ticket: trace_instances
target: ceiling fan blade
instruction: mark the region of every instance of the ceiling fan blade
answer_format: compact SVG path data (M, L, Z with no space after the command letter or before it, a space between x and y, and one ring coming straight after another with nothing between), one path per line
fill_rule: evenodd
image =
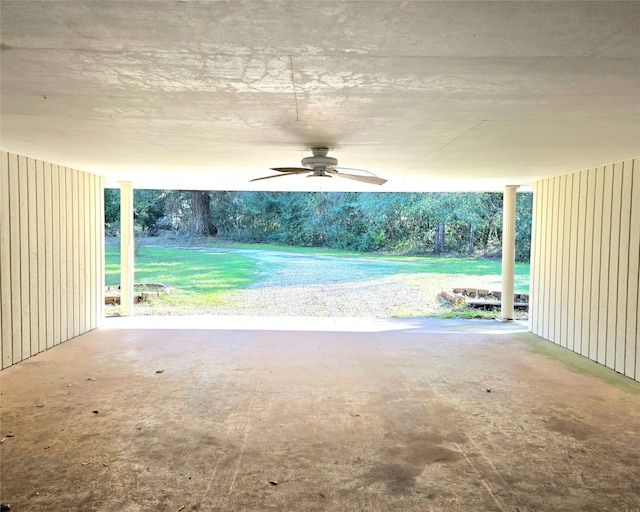
M356 174L363 174L372 176L376 176L377 175L372 172L364 169L335 166L331 168L334 169L340 172L345 171L356 171Z
M342 172L335 170L327 170L327 172L337 176L358 181L377 185L381 185L387 182L387 180L378 177L374 175L363 175L347 173Z
M284 170L282 174L271 175L258 178L256 178L249 180L250 182L263 180L273 178L281 177L291 175L301 174L301 172L284 172ZM305 172L309 172L308 170Z
M298 174L307 173L312 171L312 169L301 167L285 167L281 168L271 168L271 171L272 170L285 173Z

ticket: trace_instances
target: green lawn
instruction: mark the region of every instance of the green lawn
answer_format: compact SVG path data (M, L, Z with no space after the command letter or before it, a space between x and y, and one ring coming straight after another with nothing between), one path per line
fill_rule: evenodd
M420 272L444 274L461 274L481 276L488 275L501 275L501 260L496 260L453 257L439 257L427 255L412 256L375 253L365 253L333 249L302 247L280 246L268 244L229 244L233 247L260 250L274 250L282 252L292 252L300 254L311 254L327 256L348 257L422 264L425 267L418 267ZM515 263L515 275L517 291L524 293L528 292L530 263Z
M371 260L392 261L398 263L398 272L409 273L420 273L445 275L496 276L497 290L500 290L501 270L501 260L490 259L449 257L440 257L425 255L413 256L371 253L362 253L332 249L280 246L264 244L238 244L233 247L261 250L271 250L328 256L361 258ZM528 293L530 282L530 263L516 263L514 271L515 275L514 284L516 293ZM411 265L403 266L403 262Z
M142 246L135 258L135 283L156 283L175 288L175 292L167 295L165 302L176 304L204 305L218 302L220 294L231 290L243 288L254 282L257 277L256 263L251 258L233 253L216 253L183 248ZM118 285L120 278L120 249L118 245L106 244L106 285Z
M135 283L159 283L175 289L162 300L169 304L207 305L219 303L221 295L226 292L247 287L264 277L265 269L253 258L233 251L219 252L178 247L165 247L140 245L135 262ZM285 252L301 254L368 259L382 264L386 261L394 263L394 271L400 273L413 273L455 276L491 276L497 290L500 282L501 261L492 260L422 256L405 256L374 254L321 249L284 247L258 244L228 244L230 248ZM119 284L119 244L106 244L106 285ZM516 276L515 285L517 292L527 293L529 288L529 263L517 263L515 269ZM225 249L223 245L216 245L217 249Z

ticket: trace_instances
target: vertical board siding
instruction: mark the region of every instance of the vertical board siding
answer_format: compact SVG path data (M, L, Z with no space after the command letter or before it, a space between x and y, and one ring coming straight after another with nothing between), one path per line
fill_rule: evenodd
M584 285L583 283L582 310L582 322L583 330L582 355L592 358L591 353L592 353L590 339L591 321L591 302L593 258L593 243L595 216L595 208L596 196L595 192L596 186L596 170L589 170L587 173L587 192L585 218L585 245L583 275Z
M556 342L566 347L566 338L564 334L564 329L566 322L566 310L565 303L566 295L564 281L566 273L564 268L566 260L567 234L565 230L565 225L566 213L568 208L566 200L567 176L560 176L560 185L558 205L558 217L556 217L559 250L558 257L556 264L556 270L555 283L560 283L560 286L556 286L555 313L554 323L555 329L555 338Z
M87 281L89 286L87 292L87 297L95 297L97 292L96 283L95 271L97 267L95 263L96 245L91 238L91 227L95 226L96 218L96 199L94 194L96 177L92 175L88 175L88 189L86 195L89 202L89 219L86 226L86 242L89 246L88 257L88 265L87 269L88 277ZM89 315L86 321L88 325L97 325L96 307L89 307Z
M53 184L52 180L53 170L51 164L45 162L43 167L44 177L44 222L43 226L44 236L44 249L43 253L45 260L45 288L44 295L45 301L44 310L44 314L46 318L46 348L50 348L53 346L54 332L54 317L53 313L54 309L53 302L54 293L53 286L53 225Z
M579 173L579 183L578 200L576 206L577 238L575 256L575 290L574 337L574 341L572 350L579 353L583 353L584 348L583 324L584 320L582 303L582 299L584 292L584 264L585 242L586 208L587 194L588 174L585 170Z
M533 190L532 224L532 237L531 241L532 245L531 254L531 265L532 271L530 273L530 289L539 289L538 281L540 274L539 270L532 270L534 269L539 269L539 259L533 259L533 254L535 254L535 246L538 242L533 234L537 231L535 227L540 225L540 219L541 215L538 203L540 196L540 183L533 183ZM532 330L538 330L539 297L530 297L529 320Z
M35 197L37 244L36 256L38 277L37 284L38 318L37 325L37 333L38 341L36 352L40 352L46 350L46 345L47 335L46 330L47 326L46 315L46 265L45 228L45 212L44 189L45 185L44 168L44 162L37 162L36 170L36 199Z
M92 309L88 303L88 299L91 297L89 287L89 267L90 247L89 240L91 235L90 230L90 202L88 196L88 191L89 175L85 173L81 173L82 201L80 211L83 212L80 219L81 225L81 238L82 246L80 251L81 255L81 300L80 302L83 306L83 310L84 314L81 319L80 332L86 332L88 324L90 326L90 310Z
M544 318L547 320L543 322L545 337L551 340L553 336L551 330L553 326L552 322L548 321L551 317L551 310L552 298L551 293L553 290L552 285L555 273L552 266L553 260L551 253L546 253L545 260L545 284L544 288L545 304ZM556 212L554 207L555 201L556 178L549 180L547 193L550 202L548 203L549 213L547 216L547 223L546 242L549 247L555 245L554 240L555 230L553 224L554 216Z
M21 247L20 232L18 170L18 159L17 155L10 154L8 163L9 169L9 204L10 244L11 303L12 316L12 324L11 345L12 350L11 361L18 361L22 359L22 349L21 294L20 245Z
M37 215L37 205L36 200L37 180L36 161L30 158L27 162L27 186L28 230L29 277L30 331L30 346L29 353L34 354L39 352L38 339L39 332L38 319L39 299L38 301L38 269L37 262L38 250Z
M536 232L536 227L540 222L540 210L538 206L538 202L540 195L539 184L534 182L533 187L532 220L532 234ZM530 300L529 313L530 323L537 331L538 297L531 297ZM538 270L530 271L530 289L538 288L536 280L540 274ZM531 241L531 254L535 254L536 237L532 236ZM532 268L539 268L539 262L537 259L532 262Z
M629 162L625 162L620 172L621 178L619 229L620 248L618 254L618 269L629 268L629 257L631 232L630 225L631 206L627 211L623 211L622 205L627 204L631 205L632 181L632 166ZM621 373L625 373L626 345L620 341L625 339L626 333L626 319L628 313L626 305L627 297L627 291L629 282L627 273L619 271L618 276L616 302L617 307L611 312L615 319L615 331L612 335L616 341L613 369ZM635 352L635 343L633 348Z
M540 200L547 197L549 182L547 181L541 183L537 183L537 188L540 192L537 199L538 207L537 211L539 216L540 222L538 222L539 230L544 234L536 238L541 241L538 248L539 261L534 268L537 268L536 277L534 283L537 288L542 291L538 296L538 309L537 320L539 329L544 329L545 309L548 299L547 295L548 288L545 287L546 274L541 271L545 266L549 243L547 239L548 233L548 227L547 223L550 217L548 206Z
M599 290L600 283L601 263L602 224L604 193L604 169L597 169L595 176L595 197L593 223L592 251L591 281L590 306L589 359L598 360L598 334L600 297Z
M28 180L27 159L19 155L17 168L18 172L19 202L18 206L19 210L19 221L20 241L21 245L19 249L20 265L21 274L20 278L21 298L21 321L22 343L21 358L24 359L31 355L31 307L30 296L29 237Z
M73 310L73 325L72 332L74 337L80 333L80 319L81 309L79 297L80 293L80 257L79 252L80 248L79 239L79 226L80 222L78 213L80 197L78 182L78 172L71 171L72 185L72 196L75 200L71 201L72 209L72 215L71 213L73 235L72 240L72 255L73 283L72 287L73 303L72 312Z
M62 267L60 262L61 258L61 241L60 218L60 206L61 196L59 175L60 171L58 165L52 165L52 217L53 221L52 230L52 251L53 274L52 277L52 291L53 335L52 346L60 343L62 330L61 323L61 312L62 308L61 297L61 277Z
M559 280L560 285L560 304L558 309L559 313L556 323L559 327L557 334L560 344L566 348L570 348L568 341L569 306L570 294L568 293L569 281L570 243L571 231L569 224L571 220L573 175L563 176L562 205L562 209L565 213L563 217L560 221L562 228L561 238L562 242L562 250Z
M66 193L65 214L64 218L66 222L66 252L65 254L66 268L66 332L65 340L75 337L74 330L74 272L75 256L73 252L74 233L73 227L74 223L73 214L73 205L74 201L73 190L73 171L65 167L64 172Z
M612 177L611 211L609 253L608 292L605 328L606 332L605 341L606 346L605 353L605 365L610 368L615 368L616 352L617 316L619 281L619 269L620 251L629 249L621 246L620 228L621 224L622 176L623 164L613 165Z
M0 353L1 367L5 368L71 338L96 327L101 318L103 294L104 272L101 264L103 251L103 211L103 183L97 176L2 151L0 155Z
M533 230L531 295L532 303L530 329L534 333L640 381L640 315L638 311L640 298L640 158L536 182L534 186L535 201Z
M603 203L600 248L601 252L599 274L599 290L600 296L598 304L598 338L597 363L606 364L607 339L607 320L609 293L610 264L612 221L613 170L611 165L604 168L604 182Z
M579 201L580 174L570 175L571 187L568 191L571 207L570 214L565 223L565 229L570 234L567 237L568 249L567 247L568 257L566 264L566 268L567 290L571 291L576 290L576 264L577 256L576 251L578 243L578 229L572 228L577 220L577 212ZM566 333L567 347L571 350L575 350L575 342L576 292L568 293L565 301L567 304Z
M640 305L640 162L636 160L627 164L632 168L631 189L631 199L629 249L629 271L627 283L626 337L628 341L626 347L624 373L640 381L640 313L638 309Z
M68 326L67 303L67 257L68 253L67 242L67 234L68 230L66 221L67 217L66 211L67 203L66 168L58 165L58 174L60 201L58 205L59 211L58 215L60 244L59 253L59 263L60 267L59 274L59 280L57 284L59 291L59 302L60 306L59 323L60 333L55 344L70 338L67 331Z
M10 240L11 234L10 211L10 189L9 154L3 151L0 153L1 163L0 167L0 320L1 324L0 331L1 368L6 368L12 364L13 356L12 339L13 335L12 318L12 296L11 253Z

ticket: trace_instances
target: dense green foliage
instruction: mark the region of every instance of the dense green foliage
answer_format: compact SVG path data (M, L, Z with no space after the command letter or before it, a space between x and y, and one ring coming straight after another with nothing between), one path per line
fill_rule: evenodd
M165 191L136 189L134 192L134 222L138 229L145 234L156 235L160 227L160 221L167 215L167 197L171 192ZM108 233L119 230L120 214L120 194L118 189L105 189L105 227Z
M438 225L444 226L445 253L463 255L498 256L501 248L502 193L384 193L227 192L215 191L209 193L211 220L221 238L233 241L271 243L295 246L322 247L365 252L376 251L423 254L435 252L435 242ZM182 191L136 191L135 201L136 221L139 230L153 235L160 228L188 231L193 215L189 193ZM516 257L517 261L528 261L530 248L532 194L518 194ZM113 190L106 190L105 195L105 208L107 227L114 226L115 213Z

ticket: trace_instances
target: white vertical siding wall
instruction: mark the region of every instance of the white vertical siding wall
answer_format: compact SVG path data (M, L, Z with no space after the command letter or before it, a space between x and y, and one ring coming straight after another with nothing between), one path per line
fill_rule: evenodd
M5 368L95 327L102 317L104 272L103 257L103 185L101 177L2 151L0 157L0 351L1 368Z
M592 359L632 378L640 381L640 316L638 309L640 300L640 158L536 182L534 186L534 208L530 327L532 332L553 342Z

